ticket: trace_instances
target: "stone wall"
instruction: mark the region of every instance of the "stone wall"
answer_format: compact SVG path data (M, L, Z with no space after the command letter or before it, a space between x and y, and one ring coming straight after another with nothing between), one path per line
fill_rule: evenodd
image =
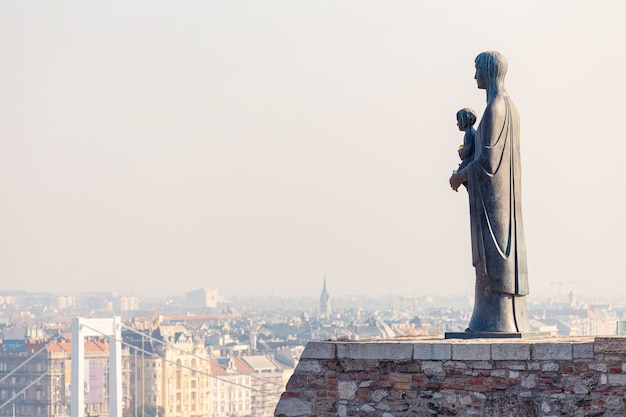
M275 410L276 417L368 416L379 417L466 416L626 416L626 338L618 337L584 338L502 339L447 340L437 339L417 339L358 342L312 342L308 344Z

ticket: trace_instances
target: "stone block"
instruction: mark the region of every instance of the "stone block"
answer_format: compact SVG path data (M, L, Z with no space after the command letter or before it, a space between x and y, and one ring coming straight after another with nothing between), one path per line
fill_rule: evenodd
M391 407L387 404L383 403L379 403L375 405L375 408L382 411L390 411L391 409Z
M526 364L522 363L514 362L509 362L511 363L507 363L507 368L511 370L520 371L526 370L527 368ZM539 363L537 363L537 369L535 370L539 370ZM529 368L528 368L529 370L531 369Z
M529 374L527 375L522 377L521 382L521 386L526 389L531 389L535 388L538 382L539 378L540 377L536 374Z
M380 402L381 401L385 398L389 396L389 391L380 389L376 390L371 393L371 399L376 402Z
M452 346L452 360L490 360L490 344L456 344Z
M295 417L298 416L309 416L312 412L312 407L311 403L303 401L299 399L295 398L281 398L281 400L279 401L275 410L275 416Z
M322 373L322 367L318 360L305 359L301 359L298 364L296 368L296 372L301 373Z
M333 399L315 399L314 404L314 410L318 413L335 413L337 410L337 401Z
M440 361L424 361L422 364L422 372L427 375L433 375L442 374L443 372L443 363Z
M626 337L620 337L616 336L614 337L596 337L594 341L594 353L603 354L619 354L626 355Z
M592 362L588 364L588 369L594 371L603 372L607 372L608 370L608 365L604 362Z
M475 370L492 370L493 368L492 363L489 361L476 361L471 363L471 368Z
M444 363L444 367L447 369L453 369L460 370L467 369L468 367L467 363L462 361L448 361Z
M437 343L418 343L413 345L413 358L416 360L450 360L452 357L452 348L451 344Z
M355 395L357 391L357 386L355 382L351 381L338 381L338 393L340 399L351 399L355 398Z
M386 342L378 343L370 343L365 342L361 343L337 343L337 359L365 359L388 360L411 360L413 352L413 345L409 343L390 343Z
M608 374L608 382L610 385L617 386L626 386L626 374Z
M541 369L540 363L538 362L528 362L527 364L527 368L528 370L532 371ZM523 367L521 368L515 370L522 370L526 369L526 368ZM515 368L511 368L509 369L513 369Z
M574 343L572 346L573 355L573 359L592 359L594 351L594 343L590 342L586 343Z
M335 344L331 342L308 342L302 354L300 359L333 359L336 357Z
M507 375L507 371L503 369L497 369L492 371L491 371L490 375L494 377L501 378L506 377ZM508 372L510 372L509 370Z
M558 363L554 362L546 362L541 364L541 370L545 372L555 372L559 371L560 368Z
M530 360L530 344L514 343L495 343L491 345L491 359L496 360Z
M533 360L572 360L572 343L538 343L533 345L532 344L531 355Z
M358 359L342 359L340 362L342 367L344 371L363 371L372 366L366 360Z

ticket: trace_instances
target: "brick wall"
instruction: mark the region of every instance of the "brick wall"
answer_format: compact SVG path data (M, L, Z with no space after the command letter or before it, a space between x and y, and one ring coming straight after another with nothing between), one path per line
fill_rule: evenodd
M275 417L366 416L379 417L466 416L626 416L626 338L618 337L583 338L501 339L448 340L436 339L420 339L361 342L309 342L276 408Z

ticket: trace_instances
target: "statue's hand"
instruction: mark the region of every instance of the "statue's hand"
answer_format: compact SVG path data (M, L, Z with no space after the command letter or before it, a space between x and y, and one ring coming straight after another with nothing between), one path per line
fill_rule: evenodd
M462 175L458 174L459 173L454 173L450 178L449 182L451 187L453 190L458 192L458 188L462 185L463 180L462 179Z

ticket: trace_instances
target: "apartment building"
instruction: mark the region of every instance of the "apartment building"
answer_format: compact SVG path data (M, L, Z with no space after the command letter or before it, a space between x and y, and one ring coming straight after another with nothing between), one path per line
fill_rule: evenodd
M212 412L211 417L240 417L252 415L252 380L251 376L254 371L238 357L219 357L211 359L211 370L209 404Z
M135 402L137 408L148 407L155 407L163 410L168 417L210 417L211 413L209 408L210 392L210 360L203 344L195 341L191 333L181 325L161 325L152 332L149 338L141 342L142 347L136 341L132 344L147 352L142 352L137 349L131 349L132 366L133 372L131 384L137 388Z
M251 403L252 401L251 414L252 417L272 417L276 406L283 391L285 391L286 383L294 369L279 363L270 357L262 355L241 356L240 359L251 369Z
M55 341L4 340L0 354L0 412L0 416L61 417L70 417L71 397L70 393L72 344L68 337ZM108 376L108 366L109 346L106 340L93 339L85 341L85 359L86 363L85 394L86 413L103 417L109 416L108 391L105 386ZM128 407L130 403L129 379L130 373L128 350L122 351L123 396L123 407Z

